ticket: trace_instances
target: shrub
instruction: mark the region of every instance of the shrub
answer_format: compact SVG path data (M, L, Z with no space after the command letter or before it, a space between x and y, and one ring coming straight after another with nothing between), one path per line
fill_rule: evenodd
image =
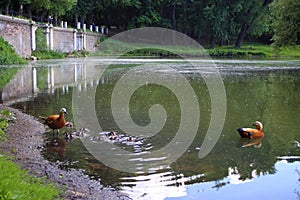
M4 65L19 64L26 64L27 62L27 61L19 56L15 51L11 45L0 36L0 65Z
M9 123L15 120L14 114L5 109L0 112L0 140L3 140L5 137L5 133L7 126L8 128Z
M58 51L46 50L37 50L39 51L35 51L31 54L34 56L38 58L39 59L58 59L65 58L65 54L62 53Z

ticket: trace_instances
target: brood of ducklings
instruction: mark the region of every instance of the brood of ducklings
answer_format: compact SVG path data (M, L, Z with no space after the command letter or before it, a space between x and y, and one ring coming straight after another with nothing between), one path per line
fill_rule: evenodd
M88 130L90 129L85 128L81 128L77 131L72 132L74 133L69 133L69 135L66 131L65 133L65 137L66 139L70 139L84 137L84 134L90 131Z
M125 140L128 142L135 142L135 139L131 136L130 136Z
M262 123L258 121L255 121L253 124L254 127L255 125L255 129L251 128L238 128L237 130L242 138L251 138L249 139L264 137L264 132L262 131L263 127Z
M67 112L66 108L61 108L60 113L59 115L51 115L46 118L44 124L48 125L53 131L54 134L54 130L57 129L57 134L59 134L59 129L63 128L65 126L66 122L65 117L64 119L64 114L67 114Z

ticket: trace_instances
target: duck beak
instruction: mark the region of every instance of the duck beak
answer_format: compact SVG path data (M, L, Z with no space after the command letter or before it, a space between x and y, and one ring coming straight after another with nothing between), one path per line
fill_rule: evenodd
M63 113L68 114L68 112L66 111Z

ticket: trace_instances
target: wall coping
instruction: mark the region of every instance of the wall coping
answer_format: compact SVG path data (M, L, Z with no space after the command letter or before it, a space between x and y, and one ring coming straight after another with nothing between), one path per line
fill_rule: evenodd
M57 27L53 27L53 30L63 32L69 32L73 33L76 32L76 29L70 28L65 28Z
M4 15L0 14L0 20L3 20L11 22L26 24L28 25L35 24L35 22L31 20L23 19L11 16Z
M84 31L85 34L90 35L99 36L104 35L104 34L93 32L86 31L85 33ZM82 31L81 30L81 32L82 32Z

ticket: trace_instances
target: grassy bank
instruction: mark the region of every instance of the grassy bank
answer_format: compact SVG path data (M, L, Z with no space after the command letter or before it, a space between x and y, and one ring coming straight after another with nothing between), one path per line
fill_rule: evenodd
M59 190L52 185L46 182L46 180L41 178L34 178L28 175L25 170L20 169L20 166L13 163L10 158L3 156L0 152L0 199L5 199L10 200L14 199L18 200L29 199L38 199L42 200L47 199L51 200L57 198L60 192ZM13 122L14 118L14 114L13 114L6 110L2 110L0 114L0 140L4 140L6 138L5 131L9 123Z
M19 166L15 164L9 159L0 154L0 199L5 199L9 200L11 199L22 200L27 199L44 200L48 199L50 200L58 198L59 192L55 187L47 183L44 179L39 178L34 178L28 175L25 170L21 170Z
M19 64L26 64L27 62L27 61L19 56L15 51L11 45L0 36L0 65L4 65Z
M81 52L76 51L69 53L63 53L58 51L48 50L37 50L32 53L32 56L36 57L38 60L49 59L57 59L68 58L73 57L71 58L81 57L85 57L90 54L86 51L79 51Z
M144 44L129 44L114 40L109 39L104 42L100 42L98 45L98 50L91 55L98 56L114 55L131 56L144 56L167 57L178 57L178 55L182 55L190 57L207 57L208 55L214 58L300 58L300 46L283 48L277 51L270 45L263 44L257 43L245 43L242 47L238 49L231 46L227 46L217 47L213 49L205 48L197 48L186 46L170 46L148 45L146 49Z

